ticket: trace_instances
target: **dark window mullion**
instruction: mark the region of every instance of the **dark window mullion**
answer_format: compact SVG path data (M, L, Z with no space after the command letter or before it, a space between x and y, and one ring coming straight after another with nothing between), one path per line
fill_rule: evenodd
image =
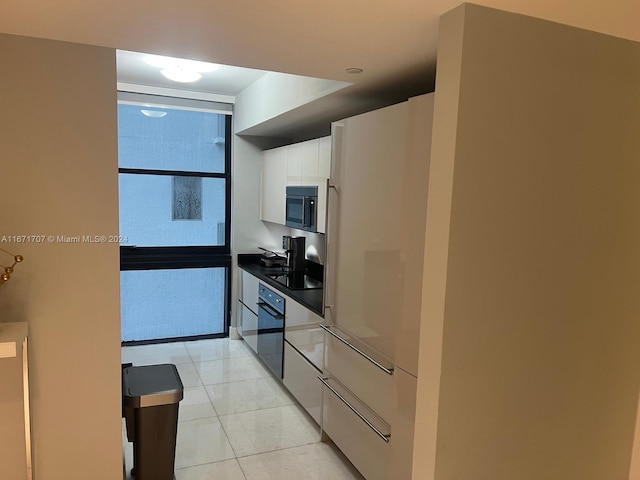
M205 172L184 171L164 170L142 169L119 168L119 173L126 174L154 175L177 176L197 177L216 178L226 179L229 176L225 173Z

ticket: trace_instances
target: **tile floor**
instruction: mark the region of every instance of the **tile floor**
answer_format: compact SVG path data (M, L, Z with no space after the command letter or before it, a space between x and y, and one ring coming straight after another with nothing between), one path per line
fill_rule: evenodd
M176 480L363 480L361 476L331 442L320 442L320 427L301 409L278 380L274 378L242 340L216 339L190 342L126 347L122 347L122 361L140 365L163 363L175 363L185 388L184 399L180 402L176 458ZM132 465L132 444L127 442L123 426L123 437L126 471L128 476Z

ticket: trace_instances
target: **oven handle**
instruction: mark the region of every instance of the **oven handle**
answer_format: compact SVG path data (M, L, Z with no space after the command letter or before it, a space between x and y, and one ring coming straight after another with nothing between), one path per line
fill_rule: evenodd
M263 308L271 317L278 319L283 319L285 318L283 314L281 314L271 307L268 303L264 302L258 302L257 304L259 308Z
M394 368L392 367L388 368L383 365L353 345L336 333L332 331L330 326L322 324L318 325L325 331L340 341L373 364L384 372L389 375L393 375Z

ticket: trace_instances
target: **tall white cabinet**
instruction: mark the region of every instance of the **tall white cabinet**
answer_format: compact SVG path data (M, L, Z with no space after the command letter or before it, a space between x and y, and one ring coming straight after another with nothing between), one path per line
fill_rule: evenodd
M325 354L323 418L323 429L368 480L400 479L411 478L416 393L423 264L430 147L434 94L429 94L389 107L347 119L333 124L333 148L329 205L328 256L326 269Z

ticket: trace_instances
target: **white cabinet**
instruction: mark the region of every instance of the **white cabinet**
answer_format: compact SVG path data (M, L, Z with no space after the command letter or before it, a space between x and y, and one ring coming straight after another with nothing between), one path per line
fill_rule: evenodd
M320 372L323 367L323 345L324 339L323 330L318 326L324 320L313 312L286 296L286 303L285 339L307 358Z
M330 173L331 153L331 137L324 137L264 151L261 203L261 220L285 225L285 194L287 185L318 186L317 224L319 233L325 233L326 215L326 201L327 182Z
M331 136L319 138L318 141L318 176L322 179L327 179L330 177L331 161Z
M402 103L347 119L334 125L334 150L331 181L337 188L330 191L330 230L327 235L327 281L325 287L325 303L332 306L327 316L331 323L351 333L411 374L417 376L418 343L422 294L423 260L425 237L431 123L433 112L433 93Z
M393 416L394 404L393 405L394 373L393 364L354 338L349 337L346 333L332 326L325 340L325 372L342 383L370 409L386 421L390 423Z
M284 384L291 393L312 417L316 422L321 423L322 400L322 386L317 377L322 376L324 332L319 326L323 319L321 317L292 299L285 296L286 302L284 368Z
M319 425L321 424L322 402L322 385L317 377L322 375L324 348L324 338L323 331L319 326L322 318L293 299L279 292L285 300L285 329L283 382L285 386L299 403ZM257 313L258 293L260 282L258 278L238 267L238 332L253 351L257 353L258 347L258 317Z
M321 373L302 355L285 340L284 347L284 369L283 382L285 386L301 405L318 424L321 424L322 404L322 384L317 380Z
M325 386L324 390L323 429L367 479L411 478L413 437L416 402L419 331L420 327L429 161L433 107L433 94L414 98L406 102L337 122L333 126L331 181L336 188L330 190L325 293L325 304L330 306L325 313L326 333L324 363Z
M319 158L319 141L317 139L307 141L294 144L284 147L287 151L287 185L313 185L318 182L319 170L318 166Z
M258 288L259 282L258 278L245 271L240 268L240 280L241 284L240 291L239 300L255 313L257 313L258 293Z
M327 221L327 208L328 182L330 177L331 161L331 148L332 144L331 137L323 137L318 140L318 193L317 228L319 233L325 233Z
M239 315L237 327L239 333L250 347L257 352L257 341L258 319L257 314L258 292L258 286L259 282L257 278L244 270L239 269L239 294L238 311Z
M261 220L284 225L285 223L285 193L287 182L287 151L285 147L265 151L263 159L261 203Z
M402 479L410 477L391 477L389 473L391 463L390 426L375 414L346 388L332 377L323 379L325 385L323 401L322 424L324 431L367 480L381 480Z

